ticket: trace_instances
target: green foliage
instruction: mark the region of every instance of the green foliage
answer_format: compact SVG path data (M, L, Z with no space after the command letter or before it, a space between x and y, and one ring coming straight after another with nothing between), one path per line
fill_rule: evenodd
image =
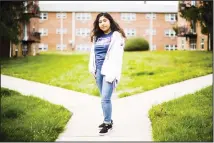
M152 132L154 141L158 141L165 142L163 141L172 142L174 141L179 142L184 142L182 141L189 142L193 141L196 142L213 142L213 138L212 107L213 107L212 102L212 85L201 90L196 92L193 94L189 94L171 101L160 104L152 107L149 112L149 117L152 123Z
M126 42L124 50L127 51L145 51L149 50L149 43L143 38L130 38L132 39L128 39Z
M1 88L1 116L1 120L0 141L3 142L52 142L56 140L60 133L64 131L64 128L68 121L72 117L72 113L63 107L59 105L55 105L36 97L30 96L24 96L20 93L15 91L4 88Z
M173 25L173 29L177 35L178 33L178 26L176 24L174 27Z
M191 5L193 6L188 6L182 3L179 4L181 14L181 18L182 17L189 21L195 21L193 22L200 21L202 29L202 33L205 34L212 32L213 26L213 1L200 1L200 6L198 7Z
M206 34L208 35L208 39L210 37L211 42L210 40L211 45L210 49L213 50L213 1L199 1L199 6L187 5L182 2L179 3L180 13L181 11L181 17L185 18L185 19L194 23L197 21L199 21L201 26L201 33ZM193 26L192 24L191 22L191 26Z
M29 3L26 7L24 1L2 1L0 2L1 8L0 16L1 18L0 24L1 30L0 35L1 39L7 39L11 40L14 44L18 44L19 40L19 36L21 32L21 25L24 23L28 23L32 15L26 14L24 13L26 9L28 9L34 3Z
M129 96L134 94L143 92L160 87L166 85L171 84L195 77L206 75L212 73L212 52L198 51L155 51L151 52L147 51L141 52L125 52L124 55L123 62L122 77L120 82L117 88L116 92L121 93L120 97ZM29 56L25 58L5 59L1 59L1 70L2 74L8 75L29 80L47 84L60 87L98 96L99 92L94 78L88 71L88 64L89 54L71 54L59 52L58 54L50 53L42 53L38 56Z

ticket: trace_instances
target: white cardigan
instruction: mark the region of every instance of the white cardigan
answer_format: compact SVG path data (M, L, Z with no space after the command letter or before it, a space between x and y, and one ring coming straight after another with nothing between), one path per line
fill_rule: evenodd
M119 32L115 31L114 30L109 47L104 60L103 65L101 69L101 74L104 75L105 75L105 80L109 82L113 82L116 78L117 82L118 83L119 83L121 76L122 64L124 49L125 44L125 40ZM93 44L91 48L89 63L89 72L95 76L96 67L95 60L94 45L94 41Z

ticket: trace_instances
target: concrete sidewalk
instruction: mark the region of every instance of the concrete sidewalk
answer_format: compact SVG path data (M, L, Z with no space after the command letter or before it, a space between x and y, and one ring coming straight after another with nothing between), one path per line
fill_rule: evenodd
M77 92L57 87L55 87L39 83L16 78L3 75L1 75L1 86L7 88L26 94L36 96L49 101L52 103L62 105L72 112L73 112L73 116L69 121L64 132L58 136L57 141L152 141L151 126L150 121L148 117L148 112L151 107L156 104L171 100L196 91L213 84L212 78L212 74L205 76L188 80L149 91L124 98L112 100L113 109L113 113L112 117L114 121L114 125L113 129L109 135L103 136L99 136L98 133L99 131L97 127L101 123L103 119L101 107L100 102L100 98Z

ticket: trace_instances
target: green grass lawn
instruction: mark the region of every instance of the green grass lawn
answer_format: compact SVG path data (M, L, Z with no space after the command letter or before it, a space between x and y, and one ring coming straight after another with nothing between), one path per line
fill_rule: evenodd
M174 83L188 79L212 73L212 52L198 51L156 51L154 52L125 52L124 57L123 67L121 81L117 89L117 92L120 92L120 97L127 96L146 91L166 85ZM2 59L2 74L9 75L48 84L65 88L94 95L99 95L98 90L93 77L88 73L89 54L68 54L48 53L44 53L36 57L30 56L25 58L11 59Z
M149 116L151 120L152 124L152 129L153 137L154 141L167 141L174 142L172 141L180 142L184 141L188 142L192 141L197 142L209 142L213 141L213 119L212 90L212 86L203 89L193 94L186 95L177 99L155 106L149 111Z
M71 113L67 110L61 106L52 104L48 102L35 97L29 96L24 96L19 93L15 91L9 90L5 88L1 88L1 128L0 135L1 133L0 142L36 142L40 141L41 142L52 142L56 140L59 134L63 131L66 124L71 117Z

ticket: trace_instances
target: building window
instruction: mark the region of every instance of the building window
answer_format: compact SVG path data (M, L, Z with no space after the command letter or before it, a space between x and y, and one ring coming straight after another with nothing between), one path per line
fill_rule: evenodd
M91 20L91 13L76 13L76 20Z
M136 35L136 29L135 29L129 28L131 29L124 29L124 31L127 37L137 36Z
M174 45L174 50L177 50L177 45Z
M171 29L168 29L164 31L165 36L170 37L175 37L176 36L176 32L175 31Z
M156 50L156 45L152 45L152 49L150 50L154 50L152 51Z
M67 28L62 28L64 29L58 28L56 30L56 34L62 34L60 33L64 34L67 34Z
M61 46L61 44L57 44L56 46L56 50L63 50L68 46L66 44L62 44Z
M47 20L48 18L48 13L40 13L40 20Z
M40 28L39 31L41 34L40 36L48 36L48 29L42 28Z
M148 35L150 35L150 29L149 28L145 30L145 34ZM156 29L152 29L152 35L156 35Z
M195 50L196 48L196 39L191 38L190 41L190 50Z
M191 24L192 24L191 31L192 33L196 33L196 21L195 23L192 19Z
M165 45L165 50L169 50L169 45Z
M146 14L146 19L150 19L150 18L152 15L153 19L156 19L156 14Z
M90 51L90 47L92 47L88 44L78 44L76 48L77 51Z
M39 51L48 51L48 44L40 43L39 46Z
M181 44L181 48L184 49L185 49L185 44L184 46L185 41L186 40L182 39Z
M204 49L204 38L201 38L201 49Z
M171 45L166 44L168 45L165 45L165 50L169 50L169 51L173 50L177 50L177 45L169 44Z
M121 20L128 21L135 21L136 19L136 13L121 13Z
M86 28L78 28L80 29L76 29L76 36L89 36L90 34L90 29Z
M176 14L165 14L165 21L174 22L176 21Z
M61 17L61 15L63 19L66 19L67 17L67 13L56 13L57 20L58 19L62 18Z
M196 5L196 1L194 0L192 0L191 3L192 6L195 6Z

